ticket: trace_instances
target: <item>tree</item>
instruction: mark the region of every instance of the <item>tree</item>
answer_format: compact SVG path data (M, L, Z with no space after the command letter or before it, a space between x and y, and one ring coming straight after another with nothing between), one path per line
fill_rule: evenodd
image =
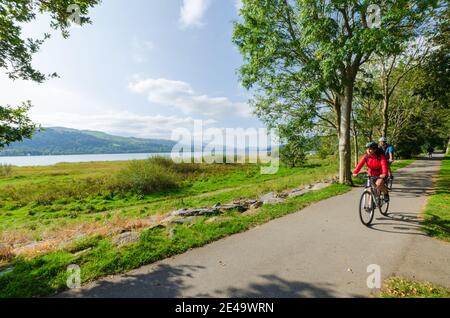
M383 1L380 5L382 16L380 28L371 28L374 24L368 1L344 0L325 1L299 0L294 1L282 0L244 0L240 14L243 21L235 23L233 41L239 48L245 62L240 71L243 86L249 89L255 89L255 96L252 101L258 116L269 125L274 126L283 125L299 115L307 128L319 119L333 127L339 140L339 178L341 183L351 183L351 152L350 145L351 117L356 78L363 64L371 59L373 53L389 52L402 43L407 42L429 8L436 1L407 1L401 0ZM334 116L328 116L331 110Z
M87 16L88 10L98 4L101 0L0 0L0 70L4 71L10 79L14 80L18 79L29 80L41 83L50 78L57 76L56 73L46 75L32 66L32 57L40 48L43 43L51 36L47 33L40 39L23 38L21 24L32 22L38 14L50 13L51 19L50 28L62 31L63 38L68 38L70 24L75 23L82 25L91 22ZM39 125L32 124L26 113L31 106L31 102L27 102L16 108L9 106L0 106L0 147L15 141L19 141L23 138L30 138Z
M8 106L4 107L0 105L0 148L3 148L4 146L16 141L20 141L24 138L31 138L32 134L39 127L31 121L27 115L27 112L31 106L30 102L25 102L22 106L15 108Z

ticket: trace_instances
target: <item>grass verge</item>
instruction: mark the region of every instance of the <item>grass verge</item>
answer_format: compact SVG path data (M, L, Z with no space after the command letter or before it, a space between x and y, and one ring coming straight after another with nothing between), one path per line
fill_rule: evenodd
M437 180L437 188L435 193L429 198L424 211L424 218L423 227L426 233L431 236L445 241L450 242L450 155L445 155Z
M229 235L245 231L255 226L297 211L312 203L350 191L352 187L335 184L318 191L309 192L302 196L291 198L280 204L262 206L256 214L241 214L233 211L213 222L207 217L200 217L191 225L181 224L155 228L141 232L139 241L121 249L114 247L111 241L105 237L89 241L90 250L81 254L74 254L79 248L73 247L69 250L55 252L29 260L17 258L12 265L13 270L0 276L0 297L23 297L46 296L66 289L66 281L69 276L66 268L73 263L81 267L81 279L83 283L108 275L125 272L143 265L152 263L174 255L182 253L191 248L199 247Z
M379 297L386 298L450 298L450 290L443 287L439 286L426 282L418 282L398 277L394 277L387 280L383 289Z

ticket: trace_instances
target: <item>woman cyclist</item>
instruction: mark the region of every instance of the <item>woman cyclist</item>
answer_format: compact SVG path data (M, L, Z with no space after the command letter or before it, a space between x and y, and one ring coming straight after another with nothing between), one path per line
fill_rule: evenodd
M372 177L379 177L376 181L376 185L379 190L385 194L384 198L387 203L389 200L389 196L387 188L385 186L385 179L388 174L388 164L385 156L383 152L379 150L378 144L374 142L369 142L371 143L366 144L366 154L363 155L360 161L353 172L353 176L356 177L365 164L367 164L368 170L368 175Z

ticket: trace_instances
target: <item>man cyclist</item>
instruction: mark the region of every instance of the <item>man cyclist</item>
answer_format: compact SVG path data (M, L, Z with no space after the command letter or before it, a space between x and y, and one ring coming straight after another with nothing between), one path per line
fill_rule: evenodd
M392 175L391 165L394 161L394 150L393 146L387 143L387 139L385 137L381 137L379 140L380 143L380 147L383 151L385 155L388 165L389 176L393 179L393 173Z
M388 164L386 158L383 151L381 150L376 142L371 142L366 145L366 154L363 155L360 161L353 172L353 176L356 177L365 164L367 165L368 169L368 175L372 177L379 177L376 181L376 186L379 190L385 194L385 202L389 202L389 194L387 189L385 186L385 179L388 173Z
M435 149L431 146L430 145L427 149L428 154L428 158L432 159L433 154L434 150Z

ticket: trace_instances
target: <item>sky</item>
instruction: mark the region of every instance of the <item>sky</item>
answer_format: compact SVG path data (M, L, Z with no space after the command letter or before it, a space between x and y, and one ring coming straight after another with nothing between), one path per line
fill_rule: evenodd
M52 79L42 84L19 80L13 81L0 73L0 104L19 105L22 101L31 100L34 107L30 110L30 118L46 127L63 127L96 130L123 136L170 139L173 130L179 128L192 129L194 120L202 120L206 128L259 128L264 126L252 113L248 103L250 94L239 85L238 68L243 62L239 51L231 41L233 22L238 20L239 0L131 0L107 0L91 11L92 25L71 28L71 36L66 40L57 32L50 32L52 36L34 57L33 66L45 73L57 72L61 78ZM37 20L24 26L24 32L27 36L40 37L49 30L49 18L41 15Z

